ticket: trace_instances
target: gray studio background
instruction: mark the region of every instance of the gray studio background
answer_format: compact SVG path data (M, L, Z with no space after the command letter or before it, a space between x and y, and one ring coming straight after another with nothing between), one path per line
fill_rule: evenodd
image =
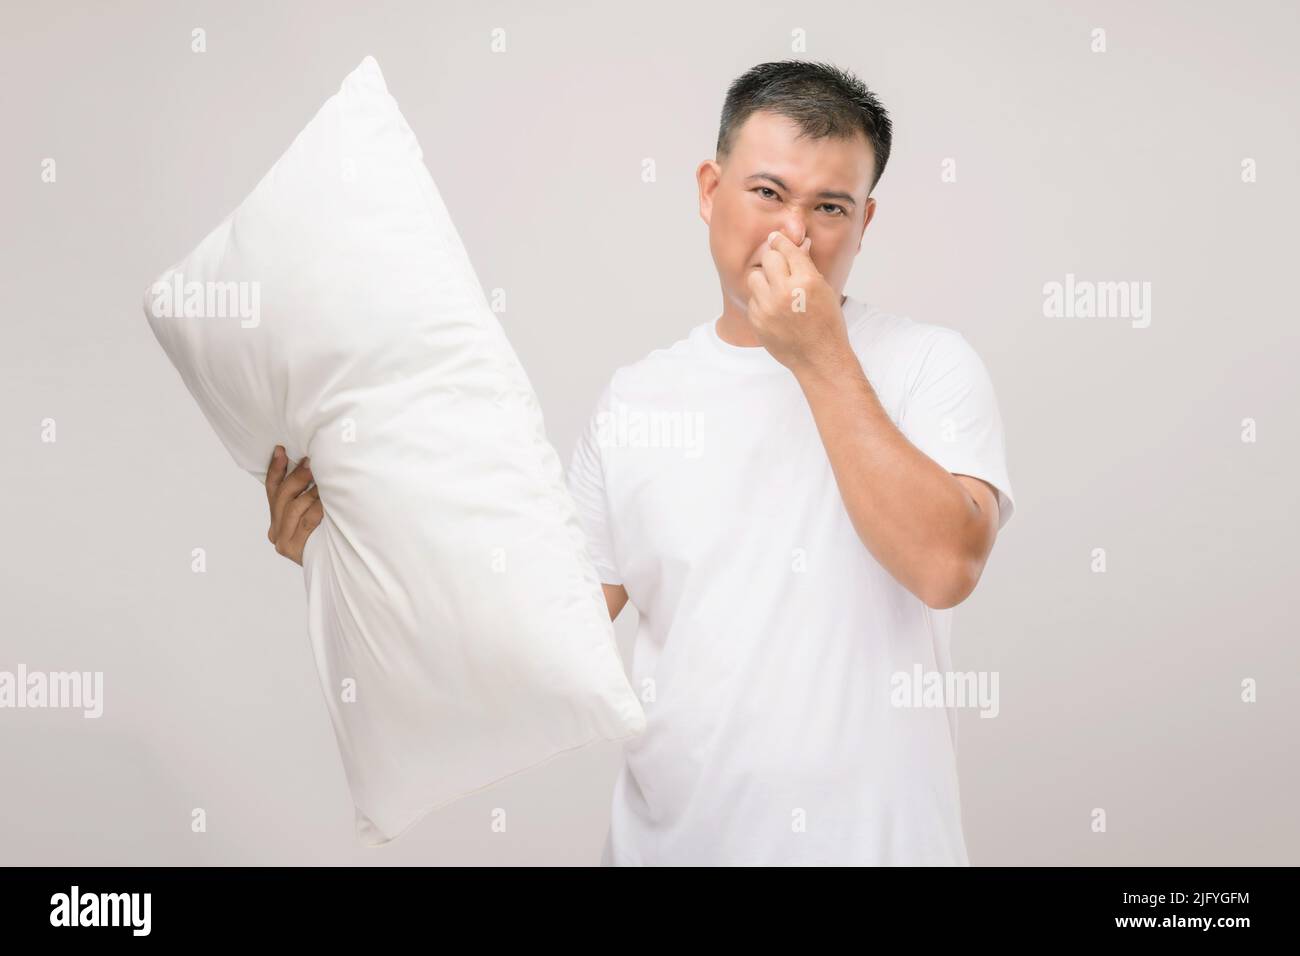
M0 456L0 669L104 671L104 717L88 721L75 711L0 710L0 864L596 863L621 755L613 743L564 756L438 812L382 850L356 846L348 791L305 636L302 573L271 548L263 489L235 468L150 333L139 306L144 287L235 207L362 56L373 53L420 141L484 286L508 292L502 321L538 392L551 438L565 461L609 373L720 314L721 299L697 205L694 168L712 152L726 85L754 63L797 55L851 68L879 93L896 120L895 152L876 194L880 205L846 290L890 310L961 330L990 367L1003 414L1018 514L1000 538L978 591L955 612L954 667L1000 673L1000 716L961 712L959 757L966 838L974 864L1280 864L1300 861L1297 752L1297 310L1291 293L1297 250L1297 10L1288 3L1193 4L557 3L151 3L6 4L0 29L0 223ZM1044 318L1043 283L1078 279L1151 282L1151 321ZM616 626L626 655L635 624L631 607ZM207 810L208 833L190 832L191 808ZM508 832L491 831L492 807L508 809ZM207 549L207 573L191 573L192 548ZM492 29L506 30L507 52L490 52ZM206 30L206 53L191 52L192 29ZM641 181L643 158L655 159L658 182ZM1092 832L1093 808L1107 811L1107 832ZM1240 700L1245 678L1257 681L1257 703ZM57 442L41 442L45 418L57 421ZM1093 572L1093 548L1106 549L1107 572ZM44 159L56 160L57 181L41 182ZM1242 160L1254 159L1257 181L1242 182ZM1242 441L1244 418L1256 420L1256 442Z

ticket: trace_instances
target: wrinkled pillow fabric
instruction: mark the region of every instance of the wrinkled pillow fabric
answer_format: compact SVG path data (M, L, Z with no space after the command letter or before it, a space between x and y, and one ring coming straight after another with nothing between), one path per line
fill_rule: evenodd
M363 60L243 202L184 259L149 287L143 303L151 328L204 414L240 468L262 481L275 444L284 444L294 462L308 454L327 517L307 541L304 558L309 638L352 795L358 839L369 846L387 842L434 809L570 749L641 733L646 718L624 672L602 591L530 382L488 304L415 138L371 57Z

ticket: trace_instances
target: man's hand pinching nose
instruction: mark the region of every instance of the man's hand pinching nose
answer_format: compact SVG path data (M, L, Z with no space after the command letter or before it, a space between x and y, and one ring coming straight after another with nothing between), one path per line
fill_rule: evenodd
M813 262L810 253L812 240L809 235L800 246L782 233L774 230L769 236L759 269L750 269L747 280L751 297L747 304L747 317L761 343L777 360L797 374L805 372L828 372L853 355L840 305L841 295L827 283Z

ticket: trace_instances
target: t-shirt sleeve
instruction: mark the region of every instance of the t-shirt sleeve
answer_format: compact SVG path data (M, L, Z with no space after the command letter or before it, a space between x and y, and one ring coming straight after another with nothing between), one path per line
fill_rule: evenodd
M608 499L605 486L605 464L602 449L600 424L608 414L612 381L602 391L592 415L576 444L566 476L569 491L575 503L578 517L586 538L589 553L601 582L612 585L623 584L623 579L615 562L610 529Z
M1015 510L1014 495L1008 474L1003 425L991 378L980 357L961 333L947 328L932 334L920 348L919 358L910 377L899 429L916 447L953 474L962 474L985 480L997 490L999 508L999 530L1007 524Z

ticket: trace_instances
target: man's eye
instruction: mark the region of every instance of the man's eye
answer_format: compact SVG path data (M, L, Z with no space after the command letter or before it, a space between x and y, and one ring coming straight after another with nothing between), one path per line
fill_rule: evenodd
M838 210L837 216L842 216L847 214L845 209L841 206L834 204L823 204L824 207L833 209Z
M760 194L765 193L771 193L774 197L777 194L771 189L767 187L756 187Z

